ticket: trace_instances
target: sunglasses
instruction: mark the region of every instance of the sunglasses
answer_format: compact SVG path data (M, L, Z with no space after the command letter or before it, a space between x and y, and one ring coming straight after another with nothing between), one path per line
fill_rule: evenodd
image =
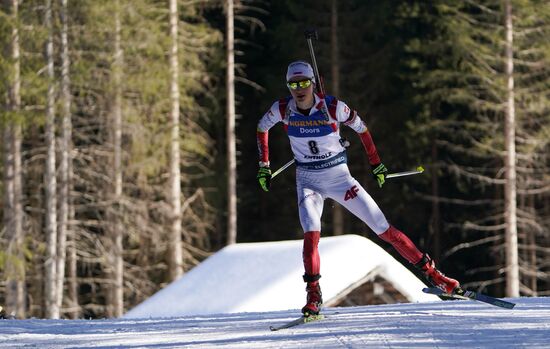
M289 88L292 90L297 90L298 88L305 89L312 85L312 80L308 79L307 80L288 82L287 83L288 88Z

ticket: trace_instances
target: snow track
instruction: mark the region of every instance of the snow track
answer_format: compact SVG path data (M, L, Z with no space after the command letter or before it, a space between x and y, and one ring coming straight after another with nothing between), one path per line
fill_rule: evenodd
M0 320L0 348L247 348L419 348L516 348L520 347L541 348L550 348L550 298L518 298L511 300L518 304L514 310L501 309L473 301L456 301L334 308L326 309L327 319L275 332L269 331L269 326L292 320L299 315L298 310L257 313L243 313L173 318L151 319L73 320Z

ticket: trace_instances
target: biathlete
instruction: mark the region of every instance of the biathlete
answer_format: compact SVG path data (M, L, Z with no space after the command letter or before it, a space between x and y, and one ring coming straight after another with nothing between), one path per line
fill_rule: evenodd
M365 124L355 110L350 109L345 103L331 96L322 96L314 92L316 82L313 70L310 64L304 61L295 61L288 66L286 80L291 96L276 101L257 123L257 140L259 155L259 167L257 178L263 191L269 191L271 176L269 157L268 136L269 129L278 123L282 123L288 135L296 166L296 176L297 196L300 222L304 232L303 253L304 274L303 279L306 283L307 301L301 312L306 316L319 313L322 302L322 295L319 283L320 276L320 258L318 250L321 228L321 217L325 198L332 198L364 222L383 240L389 243L408 261L423 272L429 282L447 292L452 293L460 289L458 281L446 276L437 269L434 262L426 253L422 253L405 234L390 224L376 203L363 187L350 173L347 163L346 149L339 132L340 124L346 125L358 133L365 150L374 175L380 188L384 183L388 170L381 161L372 138Z

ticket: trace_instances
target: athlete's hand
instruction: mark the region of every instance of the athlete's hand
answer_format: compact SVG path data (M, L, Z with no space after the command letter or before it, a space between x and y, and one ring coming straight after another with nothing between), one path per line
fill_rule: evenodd
M388 170L384 164L380 163L372 166L375 168L372 171L375 178L380 188L382 187L385 182L385 179L388 172Z
M269 167L260 167L258 171L257 178L260 185L263 190L267 192L269 190L271 178L271 171Z

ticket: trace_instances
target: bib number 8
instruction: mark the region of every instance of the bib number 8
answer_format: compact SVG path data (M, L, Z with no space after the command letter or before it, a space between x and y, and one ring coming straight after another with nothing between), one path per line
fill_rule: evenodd
M316 141L312 140L308 142L309 147L312 154L318 154L319 152L319 147L318 149Z

